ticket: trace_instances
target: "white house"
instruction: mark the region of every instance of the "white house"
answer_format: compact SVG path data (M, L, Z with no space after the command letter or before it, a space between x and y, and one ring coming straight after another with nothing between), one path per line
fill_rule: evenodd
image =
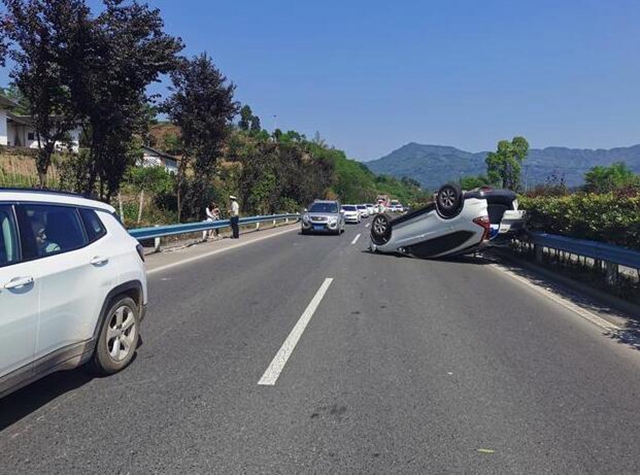
M0 145L7 146L9 141L8 136L8 117L9 111L19 105L7 97L0 95Z
M140 163L139 161L139 166L146 167L160 166L164 167L167 172L172 173L177 173L178 169L178 158L147 146L142 146L143 157Z
M20 105L6 97L0 94L0 145L16 147L25 147L34 149L38 149L38 142L35 131L32 125L32 121L30 116L14 114L12 110ZM69 132L70 140L69 144L72 151L76 154L79 150L79 141L81 129L78 127ZM57 143L56 148L60 150L66 149L68 145L61 143Z

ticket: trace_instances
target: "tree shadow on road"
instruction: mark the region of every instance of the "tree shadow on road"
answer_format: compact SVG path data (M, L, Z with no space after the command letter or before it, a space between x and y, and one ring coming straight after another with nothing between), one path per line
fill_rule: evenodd
M623 328L619 330L608 333L607 336L617 343L623 344L628 346L635 350L640 351L640 323L636 320L629 320Z
M622 329L603 333L618 343L626 345L636 350L640 350L640 318L629 310L625 310L608 301L589 293L589 288L574 287L562 282L562 276L555 277L553 271L546 269L539 270L530 266L521 265L515 259L500 259L500 255L488 255L489 259L499 264L516 275L522 277L562 298L567 300L586 310L600 316L611 323ZM576 287L581 283L575 282Z

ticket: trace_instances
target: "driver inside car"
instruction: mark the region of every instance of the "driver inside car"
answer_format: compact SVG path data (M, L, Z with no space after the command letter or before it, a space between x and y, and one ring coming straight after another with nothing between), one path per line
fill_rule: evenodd
M56 243L49 241L46 234L46 228L44 224L38 221L32 221L32 227L35 239L38 255L41 256L52 253L57 252L61 250L60 246Z

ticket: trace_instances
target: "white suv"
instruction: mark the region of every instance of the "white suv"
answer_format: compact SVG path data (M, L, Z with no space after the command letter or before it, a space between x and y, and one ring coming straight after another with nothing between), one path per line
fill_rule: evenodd
M144 316L147 302L147 287L142 248L126 231L109 205L71 194L44 191L0 189L0 397L52 372L77 367L88 361L98 373L109 374L121 370L131 361L139 340L140 323Z

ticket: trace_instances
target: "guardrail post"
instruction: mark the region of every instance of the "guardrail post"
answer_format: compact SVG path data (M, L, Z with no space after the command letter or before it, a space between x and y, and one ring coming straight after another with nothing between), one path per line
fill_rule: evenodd
M260 228L260 224L258 221L256 224L256 230L259 230Z
M287 218L289 217L285 218L285 224L288 224L289 222L289 218Z
M610 262L606 262L606 280L607 284L612 285L616 285L618 277L618 265L614 263Z
M273 227L277 226L276 225L276 221L274 218L273 223Z
M541 245L535 244L534 245L534 253L536 262L540 263L542 262L543 252L543 248Z
M160 237L156 237L154 240L154 252L160 252L161 243L161 239ZM155 225L155 227L159 227L159 225Z

